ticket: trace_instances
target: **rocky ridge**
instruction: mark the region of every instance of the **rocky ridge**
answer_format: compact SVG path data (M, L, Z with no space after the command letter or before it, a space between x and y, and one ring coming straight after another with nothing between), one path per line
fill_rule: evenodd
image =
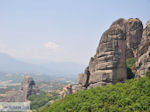
M142 77L149 69L150 71L150 21L148 22L147 22L146 26L143 31L143 25L141 21L137 18L133 18L127 19L120 18L112 23L108 30L107 30L102 34L100 42L96 51L96 54L90 59L89 66L86 68L84 73L80 74L79 75L78 80L78 84L76 85L71 85L72 91L71 93L75 93L77 91L84 89L88 89L93 88L97 86L102 86L110 84L114 84L118 82L124 82L127 78L127 74L126 59L131 58L136 58L136 65L135 63L136 71L136 77Z

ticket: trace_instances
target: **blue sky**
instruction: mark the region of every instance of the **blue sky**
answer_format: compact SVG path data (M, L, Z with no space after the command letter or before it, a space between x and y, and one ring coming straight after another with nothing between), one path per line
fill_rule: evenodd
M112 22L119 18L140 18L145 26L145 24L150 18L150 0L88 0L0 0L0 52L6 53L18 59L25 60L25 61L34 62L34 60L47 61L72 62L84 64L88 64L90 57L94 55L100 39L102 33L110 26Z

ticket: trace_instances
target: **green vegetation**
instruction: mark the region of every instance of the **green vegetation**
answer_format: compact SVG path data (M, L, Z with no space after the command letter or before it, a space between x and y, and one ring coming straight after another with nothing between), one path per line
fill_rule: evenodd
M75 94L67 96L65 98L58 100L54 103L52 104L48 104L39 111L42 112L150 112L150 78L148 77L142 77L144 78L137 79L133 79L129 80L125 83L119 83L115 85L109 85L107 86L94 88L89 90L84 90L80 91ZM150 72L147 73L150 74Z
M149 70L146 74L147 77L150 77L150 72Z
M136 59L134 58L128 58L126 61L127 67L132 68L134 65L136 61Z
M127 78L130 79L134 78L136 73L136 71L134 67L134 65L136 61L136 59L134 58L129 58L126 60L127 70L127 76L128 74Z
M28 97L28 100L32 101L31 102L31 109L35 109L36 110L48 103L50 101L58 99L58 94L56 93L48 93L41 91L40 94L37 95L33 94L32 95Z

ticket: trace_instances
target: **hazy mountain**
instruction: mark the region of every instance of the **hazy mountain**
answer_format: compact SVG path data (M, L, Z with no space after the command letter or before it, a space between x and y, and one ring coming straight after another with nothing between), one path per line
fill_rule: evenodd
M66 62L49 62L37 64L32 64L28 62L21 61L10 56L10 55L2 53L0 53L0 72L36 72L45 73L51 75L57 75L55 74L63 76L66 75L76 75L81 72L82 72L82 71L85 66L83 65L78 64L74 63Z
M36 65L28 63L23 62L13 58L7 54L0 53L0 71L3 72L39 72L46 71L48 70L38 65Z

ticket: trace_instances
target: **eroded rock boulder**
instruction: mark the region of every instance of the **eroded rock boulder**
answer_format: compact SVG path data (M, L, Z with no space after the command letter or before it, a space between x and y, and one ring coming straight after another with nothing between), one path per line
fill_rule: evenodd
M70 94L72 94L72 85L66 85L60 93L60 97L62 98Z

